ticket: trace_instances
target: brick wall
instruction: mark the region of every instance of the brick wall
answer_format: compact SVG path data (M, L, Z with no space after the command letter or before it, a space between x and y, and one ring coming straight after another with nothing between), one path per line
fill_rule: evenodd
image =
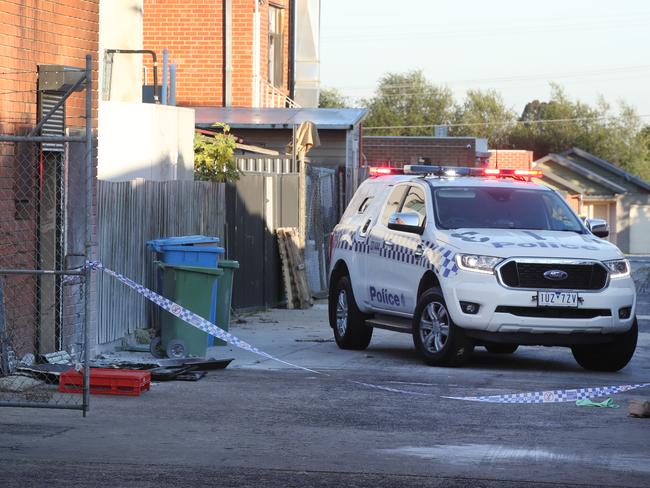
M531 165L533 160L533 152L525 150L490 150L490 157L488 161L488 167L498 167L504 169L531 169Z
M443 138L399 136L364 136L362 149L367 163L372 166L385 165L400 166L404 164L423 164L461 166L476 166L477 158L475 146L477 141L473 138Z
M96 127L98 26L99 0L1 0L0 5L0 21L2 28L0 39L0 135L26 135L36 123L37 105L37 64L58 64L85 68L85 54L93 55L93 127ZM0 245L0 268L37 268L36 221L40 159L38 143L0 143L0 234L2 238ZM36 318L37 298L36 279L31 276L3 276L7 326L14 337L14 344L19 354L30 351L36 341ZM81 127L85 124L82 118L85 111L85 92L73 94L66 104L66 126L70 128ZM64 311L62 322L69 318L71 330L75 327L74 321L80 322L79 317L68 317ZM65 309L71 301L72 295L66 299ZM64 336L70 331L62 330L60 335Z
M223 0L144 0L144 48L155 50L161 60L164 47L168 49L170 61L177 63L177 104L188 106L223 106L225 73L224 58L224 35ZM253 18L256 0L232 0L232 106L249 107L253 101ZM282 91L288 94L289 44L289 0L259 2L260 28L260 75L262 80L268 80L268 30L269 4L278 7L284 7L284 50L284 86ZM150 72L151 63L147 60L149 84L153 78ZM163 72L159 63L159 73Z

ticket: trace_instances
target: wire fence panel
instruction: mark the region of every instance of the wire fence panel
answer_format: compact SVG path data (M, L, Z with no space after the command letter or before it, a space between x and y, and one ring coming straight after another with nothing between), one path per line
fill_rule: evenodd
M0 249L0 402L62 406L81 406L82 396L57 392L59 373L81 364L80 357L84 347L83 327L84 309L84 284L81 276L67 273L83 273L84 249L75 249L70 241L71 233L80 231L66 222L67 206L66 151L42 151L40 143L22 143L0 142L0 151L6 161L13 161L8 172L13 178L2 178L2 242ZM83 232L84 220L79 223Z
M325 295L328 285L329 253L329 235L338 222L340 215L337 196L339 192L337 174L335 169L307 166L307 179L306 202L307 215L305 249L305 263L308 281L312 293L317 296Z
M86 285L90 273L85 266L92 227L92 188L90 173L92 153L91 134L88 126L91 102L90 77L90 56L85 71L81 70L80 81L75 85L86 92L85 136L65 136L63 130L51 132L51 127L65 123L64 104L73 89L48 98L39 91L39 126L20 131L31 135L0 134L0 406L80 409L86 412L88 405L88 292ZM59 381L63 374L71 379L66 391L59 391L68 383Z

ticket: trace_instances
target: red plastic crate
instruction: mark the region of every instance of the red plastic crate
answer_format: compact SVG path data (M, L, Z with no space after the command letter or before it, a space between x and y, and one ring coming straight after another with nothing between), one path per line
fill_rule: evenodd
M91 368L90 371L90 394L97 394L139 396L141 392L150 389L151 376L149 371ZM83 373L72 369L65 372L60 375L58 391L66 393L83 393Z

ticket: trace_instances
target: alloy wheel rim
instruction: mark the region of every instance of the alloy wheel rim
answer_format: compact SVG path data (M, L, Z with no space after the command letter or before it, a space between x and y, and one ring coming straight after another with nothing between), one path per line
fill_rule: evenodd
M346 291L342 289L339 292L336 308L336 324L337 330L340 336L345 335L347 329L348 309L347 296Z
M434 301L426 305L421 315L419 326L419 331L421 342L425 349L431 353L438 353L443 349L449 337L450 319L448 312L444 304Z

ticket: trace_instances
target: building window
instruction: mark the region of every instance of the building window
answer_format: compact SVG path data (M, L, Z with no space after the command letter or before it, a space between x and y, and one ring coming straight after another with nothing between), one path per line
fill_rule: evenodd
M284 70L284 59L283 10L273 6L269 6L269 15L268 66L268 80L274 87L282 87L284 82L283 78Z

